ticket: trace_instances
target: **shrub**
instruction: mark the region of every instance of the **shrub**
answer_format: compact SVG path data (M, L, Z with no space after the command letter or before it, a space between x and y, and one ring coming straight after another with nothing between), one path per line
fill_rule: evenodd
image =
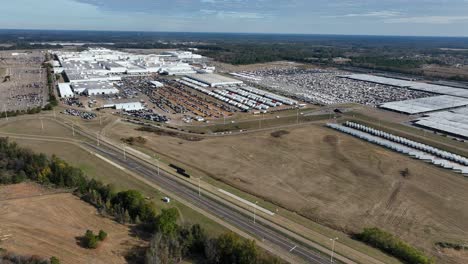
M105 240L107 237L107 233L105 231L101 230L100 230L98 235L98 239L101 241Z
M391 234L377 228L365 228L362 233L357 234L356 238L391 255L407 263L429 264L434 263L433 259L426 256L421 252L408 244L402 241L396 237Z

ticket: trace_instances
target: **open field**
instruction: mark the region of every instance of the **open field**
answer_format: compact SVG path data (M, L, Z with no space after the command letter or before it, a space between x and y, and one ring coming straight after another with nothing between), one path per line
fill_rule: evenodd
M11 235L8 239L1 242L1 247L13 253L27 255L37 255L47 258L54 256L58 257L62 263L126 263L125 256L126 252L134 246L144 243L133 236L130 228L98 215L95 208L80 200L75 196L69 193L53 194L33 184L24 183L19 185L1 186L0 191L2 195L0 199L0 206L2 213L0 219L0 235ZM108 234L108 238L95 250L84 249L77 243L77 238L83 235L87 229L98 231L103 228Z
M439 241L456 241L464 239L468 233L468 192L468 180L448 171L412 159L325 128L319 124L289 129L279 137L272 136L271 131L216 138L206 138L200 141L188 141L173 137L135 131L124 124L117 124L108 132L115 138L121 138L130 134L143 136L149 140L145 146L158 153L169 162L175 162L188 170L194 176L206 175L273 203L281 207L289 209L317 222L347 232L358 232L364 227L377 226L400 236L401 238L435 256L441 256L434 250L433 243ZM464 263L455 257L446 257L440 263ZM410 177L402 177L400 171L409 168Z
M19 139L11 138L21 146L29 148L36 152L40 152L49 155L56 155L74 166L81 168L89 177L94 178L113 185L119 190L134 189L139 190L154 201L158 210L165 208L174 207L178 208L181 214L181 218L183 223L191 224L200 223L210 234L215 235L222 233L226 230L218 224L208 219L175 200L168 204L164 203L161 199L166 195L159 190L150 186L131 175L100 159L74 144L63 142L54 142L29 139ZM56 136L66 136L71 132L54 122L45 120L43 123L55 129L40 131L40 122L28 121L23 120L0 128L0 132L4 132L19 133L20 128L26 127L24 134L37 135L33 131L37 131L35 123L39 123L39 135Z

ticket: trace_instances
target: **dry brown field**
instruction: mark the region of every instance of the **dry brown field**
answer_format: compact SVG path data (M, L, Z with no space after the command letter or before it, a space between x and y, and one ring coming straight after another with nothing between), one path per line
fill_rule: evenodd
M59 258L61 262L73 264L80 263L126 263L125 254L133 247L144 243L134 237L130 229L98 214L95 208L82 201L77 197L69 193L53 193L34 184L24 183L20 184L0 187L0 235L12 235L0 243L1 247L13 253L23 255L37 255L44 258L55 256ZM100 244L98 248L94 250L86 249L80 246L77 239L84 234L87 229L97 232L102 229L108 233L108 238Z
M445 255L435 250L434 243L438 241L463 241L468 234L468 179L456 174L387 150L326 128L319 124L309 125L298 128L288 129L289 134L273 137L269 131L225 137L208 137L200 141L189 141L168 136L135 131L133 127L120 123L109 129L109 136L120 138L130 135L140 135L148 139L145 147L157 152L168 161L181 165L195 176L207 175L251 194L269 201L283 208L289 209L317 222L349 233L358 232L365 227L377 226L398 236L439 259L439 263L464 263L457 255ZM400 172L408 167L410 173L409 177L403 177Z

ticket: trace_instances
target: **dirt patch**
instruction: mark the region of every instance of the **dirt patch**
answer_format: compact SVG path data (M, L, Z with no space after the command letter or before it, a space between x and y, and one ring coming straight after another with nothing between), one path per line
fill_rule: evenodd
M134 238L130 229L98 214L95 208L82 201L75 196L67 193L57 194L47 194L47 190L38 192L37 186L25 184L4 186L0 190L5 193L21 190L22 194L27 194L27 189L31 190L30 197L25 197L0 201L0 209L2 213L0 217L0 234L9 238L1 242L1 247L13 253L24 255L36 255L46 258L53 256L58 257L62 263L104 263L126 263L125 256L132 247L144 243ZM84 249L76 243L76 237L82 236L87 229L96 230L103 229L108 233L108 237L97 250ZM38 193L44 194L37 197Z
M338 141L338 137L334 135L327 135L323 137L323 141L326 143L334 146L337 145Z
M270 135L275 138L281 138L282 136L290 134L290 132L285 130L280 130L278 131L272 132Z
M149 132L153 133L159 136L166 136L173 137L181 139L188 141L200 141L204 138L194 135L185 134L167 130L165 130L158 128L154 127L142 126L142 127L135 129L139 131Z

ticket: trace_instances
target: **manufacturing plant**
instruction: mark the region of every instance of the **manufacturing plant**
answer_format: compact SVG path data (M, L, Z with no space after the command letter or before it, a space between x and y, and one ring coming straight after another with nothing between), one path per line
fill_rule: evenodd
M463 175L468 176L468 158L452 153L424 144L401 137L379 130L356 123L347 121L343 125L331 123L327 124L327 126L336 130L359 138L367 141L410 156L414 158L428 162L443 168L452 170Z
M53 62L54 72L61 73L65 82L59 83L57 88L61 97L71 106L85 107L86 103L80 101L81 96L94 97L88 100L88 108L112 108L126 111L125 115L161 122L173 122L182 121L188 124L194 120L202 122L211 119L223 118L231 116L236 112L261 111L279 111L303 106L298 101L246 85L243 81L220 74L214 73L215 68L200 62L201 56L187 51L169 51L158 54L141 55L99 48L91 48L81 52L53 52L56 58ZM164 75L174 75L169 78Z

